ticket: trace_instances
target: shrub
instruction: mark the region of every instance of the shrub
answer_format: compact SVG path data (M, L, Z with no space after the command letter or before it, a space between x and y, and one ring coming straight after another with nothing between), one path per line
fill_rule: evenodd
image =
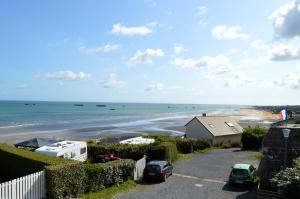
M175 144L170 142L163 142L161 143L151 144L147 153L146 152L148 160L166 160L170 162L174 162L178 157L178 152Z
M180 138L176 138L176 144L177 150L181 153L190 153L194 151L201 150L202 150L209 147L210 146L209 143L203 140L194 139L190 138L183 138L185 139Z
M63 159L52 157L42 154L32 152L21 149L5 144L0 144L0 157L1 167L0 174L3 181L10 180L16 178L33 173L43 170L45 166L50 165L55 165L73 162L72 160Z
M85 186L86 176L83 164L81 163L68 163L70 164L53 165L49 166L45 166L46 174L47 198L55 199L71 197L78 197L79 194L83 193Z
M281 192L285 197L286 198L300 198L300 191L299 193L300 185L300 158L298 158L294 160L294 164L293 168L288 168L277 173L271 180L271 182L275 187L281 191Z
M113 153L117 156L126 159L130 159L137 160L143 157L146 153L149 147L148 145L138 145L122 144L116 143L114 144L89 144L88 147L88 156L92 158L93 157L98 154L102 154Z
M267 132L266 129L258 127L253 128L249 127L245 129L244 130L241 137L241 141L243 146L243 149L257 149L261 148L262 144L262 141Z
M109 187L113 185L119 184L128 180L132 180L133 178L133 173L135 166L135 162L132 160L123 160L119 161L114 161L102 164L85 164L86 178L86 183L85 191L88 192L92 192L100 190Z

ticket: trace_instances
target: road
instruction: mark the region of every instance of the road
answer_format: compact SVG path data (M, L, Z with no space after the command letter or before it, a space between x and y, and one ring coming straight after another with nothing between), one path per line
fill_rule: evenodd
M185 160L178 161L174 166L174 174L168 178L166 182L153 184L142 184L130 191L117 196L116 198L121 199L156 199L160 198L167 199L228 199L234 198L239 199L249 199L256 198L256 188L232 188L226 183L232 165L236 163L250 163L257 167L259 162L252 156L253 152L249 151L243 151L237 148L233 148L231 149L225 149L217 150L204 154L196 154Z

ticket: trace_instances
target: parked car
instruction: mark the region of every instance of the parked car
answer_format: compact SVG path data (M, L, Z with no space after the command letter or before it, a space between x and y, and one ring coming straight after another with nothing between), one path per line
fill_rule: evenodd
M151 180L155 180L166 181L167 177L169 177L173 172L173 166L169 163L167 161L155 160L154 161L150 161L146 166L144 170L144 180L146 181Z
M122 158L118 157L114 154L113 153L109 153L107 154L103 154L105 155L100 154L96 155L94 159L94 162L98 162L103 163L116 160L122 160Z
M255 167L250 164L244 164L238 163L240 164L235 164L232 168L232 170L229 177L229 183L230 185L237 184L246 184L251 185L256 181L257 177L257 172Z

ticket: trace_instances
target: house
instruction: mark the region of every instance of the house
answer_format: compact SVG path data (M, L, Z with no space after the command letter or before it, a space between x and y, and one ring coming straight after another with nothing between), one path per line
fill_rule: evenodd
M212 145L216 145L230 143L241 143L241 135L243 128L232 118L228 116L208 116L207 117L205 113L201 116L195 117L185 125L186 131L186 137L189 137L198 139L207 140Z
M82 141L63 141L59 142L48 145L43 146L35 150L35 152L45 154L51 156L65 158L81 161L85 161L87 158L87 143Z

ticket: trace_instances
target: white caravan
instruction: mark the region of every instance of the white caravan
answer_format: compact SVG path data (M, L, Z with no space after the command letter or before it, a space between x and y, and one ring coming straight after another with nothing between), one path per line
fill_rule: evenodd
M87 158L87 144L86 142L78 141L62 141L60 142L54 143L50 145L43 146L35 150L35 152L45 154L51 156L65 158L81 161L85 161Z

